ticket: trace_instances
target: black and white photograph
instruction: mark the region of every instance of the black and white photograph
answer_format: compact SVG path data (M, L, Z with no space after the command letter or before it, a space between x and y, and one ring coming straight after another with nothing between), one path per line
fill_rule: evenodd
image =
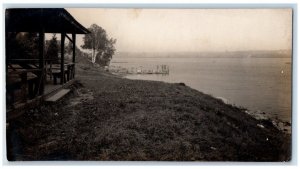
M6 157L9 162L22 161L139 161L192 162L290 162L292 158L292 119L293 34L293 21L294 11L293 7L227 8L182 8L88 7L62 7L58 8L46 7L39 8L27 6L5 8L4 34L5 50L5 127Z

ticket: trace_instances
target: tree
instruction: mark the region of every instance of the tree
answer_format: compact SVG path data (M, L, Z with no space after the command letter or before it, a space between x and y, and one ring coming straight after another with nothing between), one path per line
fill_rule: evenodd
M53 35L50 41L48 42L46 42L46 47L47 51L46 54L46 58L49 59L53 60L54 62L58 61L58 55L59 49L57 40L56 35L57 34L53 34Z
M38 58L39 54L38 47L38 40L39 38L37 33L24 33L23 36L20 34L18 34L22 36L17 36L18 39L20 43L23 47L24 51L24 55L28 57L26 58Z
M105 49L101 54L100 56L97 56L97 58L99 62L98 62L101 66L105 66L109 65L109 64L116 49L115 50L114 44L116 43L116 39L111 38L111 39L108 40L106 44ZM100 54L99 52L98 54Z
M66 46L65 52L69 54L71 54L73 51L73 44L70 40L65 46Z
M6 39L6 50L8 58L13 58L17 59L21 57L31 59L38 58L38 35L35 33L30 33L20 32L18 33L8 33Z
M84 45L81 46L82 48L87 49L92 49L92 63L97 63L103 66L108 65L115 51L114 43L115 44L116 43L116 39L111 38L109 39L105 30L99 26L95 24L92 24L90 28L88 28L91 33L90 34L86 34L83 39L84 41Z

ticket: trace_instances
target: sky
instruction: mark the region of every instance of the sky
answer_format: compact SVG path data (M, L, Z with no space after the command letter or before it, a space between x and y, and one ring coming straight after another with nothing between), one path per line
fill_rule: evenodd
M272 50L291 49L292 43L292 9L124 9L90 8L67 8L67 11L79 22L84 26L88 28L94 23L100 26L107 31L108 36L117 39L116 48L118 52L191 52L214 51L231 51L254 50ZM82 44L82 35L78 35L77 40L78 47Z

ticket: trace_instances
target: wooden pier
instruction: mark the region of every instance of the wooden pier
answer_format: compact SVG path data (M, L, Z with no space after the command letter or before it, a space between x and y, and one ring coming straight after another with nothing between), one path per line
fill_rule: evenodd
M126 68L119 66L111 66L107 69L111 72L114 73L131 74L159 74L168 75L169 73L169 66L167 65L156 65L156 67L155 69L145 68L141 66L137 67Z

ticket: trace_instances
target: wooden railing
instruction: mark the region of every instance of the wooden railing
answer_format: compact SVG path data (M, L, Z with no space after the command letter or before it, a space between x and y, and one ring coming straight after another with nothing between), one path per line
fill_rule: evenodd
M9 67L7 72L6 75L6 85L7 105L10 105L14 103L18 100L18 97L20 102L25 102L28 100L26 99L31 99L38 95L39 90L41 86L41 83L43 78L41 69L25 69L21 67L17 66L18 67L14 66L15 67Z
M61 68L61 64L52 64L52 60L45 60L46 63L44 68L39 68L38 63L39 59L12 59L7 61L6 79L7 97L7 105L13 105L16 101L20 101L24 102L35 97L39 95L44 94L44 89L47 75L49 75L51 81L53 77L53 82L56 86L57 82L58 77L62 84L63 84L70 80L74 78L75 74L75 64L73 63L64 64L63 79L62 77Z
M63 83L65 83L70 80L74 78L75 76L75 64L73 63L67 63L69 64L64 64L64 76L62 80L61 75L61 69L60 65L56 64L53 64L51 70L52 72L51 73L53 77L54 83L55 84L57 84L57 78L60 78L61 82L63 79Z

